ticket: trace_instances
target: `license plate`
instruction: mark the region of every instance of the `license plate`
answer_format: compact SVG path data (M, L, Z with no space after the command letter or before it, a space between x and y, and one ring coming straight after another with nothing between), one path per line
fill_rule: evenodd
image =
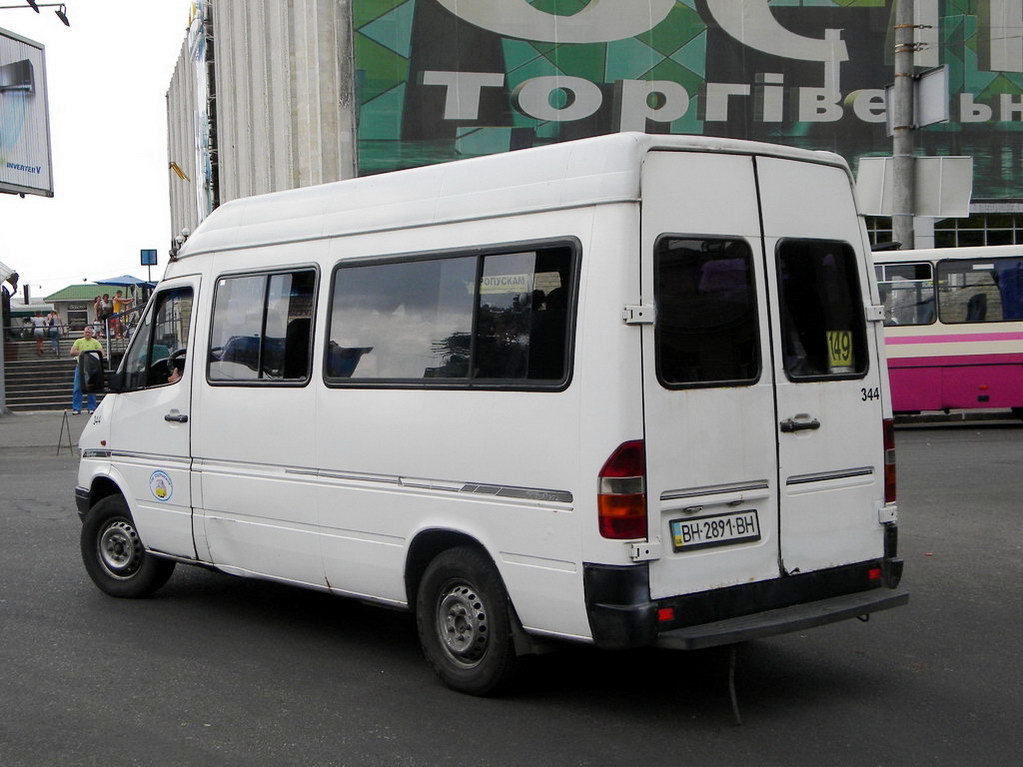
M674 551L688 551L761 540L761 535L757 510L747 510L693 518L670 520L670 527Z

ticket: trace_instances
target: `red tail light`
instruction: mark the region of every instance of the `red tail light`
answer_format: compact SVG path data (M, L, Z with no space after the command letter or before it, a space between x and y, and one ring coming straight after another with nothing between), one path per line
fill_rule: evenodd
M605 463L599 474L598 515L600 535L610 539L647 538L647 521L645 475L645 447L642 440L625 442L615 450Z
M885 503L896 503L896 460L894 430L894 423L892 419L883 420L884 442L884 467Z

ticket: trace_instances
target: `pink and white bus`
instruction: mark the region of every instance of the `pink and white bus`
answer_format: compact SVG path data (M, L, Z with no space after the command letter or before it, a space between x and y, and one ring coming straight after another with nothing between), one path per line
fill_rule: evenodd
M911 412L987 408L1011 408L1017 416L1023 417L1023 245L875 252L874 263L885 312L884 318L887 354L894 412Z

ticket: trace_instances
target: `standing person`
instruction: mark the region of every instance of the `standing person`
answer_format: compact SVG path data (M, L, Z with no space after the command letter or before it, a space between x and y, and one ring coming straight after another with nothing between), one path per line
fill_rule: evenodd
M51 310L46 319L47 321L48 331L51 342L51 347L55 356L59 357L60 349L59 345L62 327L60 316L55 310Z
M108 321L113 313L113 302L108 294L103 294L99 306L100 310L99 317L101 321L100 329L101 333L105 338L108 332Z
M115 333L116 338L121 339L123 334L123 322L121 318L122 314L131 308L132 299L124 296L122 290L116 290L113 300L113 317L111 321L111 326Z
M77 357L83 351L99 351L102 356L103 345L95 338L93 328L87 325L84 329L84 336L76 340L71 348L70 355ZM76 364L74 379L72 403L72 415L78 415L81 411L83 394L81 386L80 370ZM90 392L87 399L88 412L92 413L96 408L96 399L94 394Z
M37 354L43 355L43 341L46 329L46 320L41 312L37 311L32 318L33 330Z

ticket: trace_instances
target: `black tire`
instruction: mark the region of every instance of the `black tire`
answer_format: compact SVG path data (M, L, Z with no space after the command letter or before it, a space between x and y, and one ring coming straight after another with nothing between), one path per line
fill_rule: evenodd
M457 691L480 696L496 693L510 680L517 662L512 633L510 602L496 567L483 553L472 547L457 547L442 552L427 567L417 594L416 609L418 633L425 656L445 685Z
M137 598L150 595L165 584L174 570L175 562L157 557L146 552L140 539L126 502L119 494L101 499L86 515L81 532L81 552L86 571L97 587L109 595L122 598Z

